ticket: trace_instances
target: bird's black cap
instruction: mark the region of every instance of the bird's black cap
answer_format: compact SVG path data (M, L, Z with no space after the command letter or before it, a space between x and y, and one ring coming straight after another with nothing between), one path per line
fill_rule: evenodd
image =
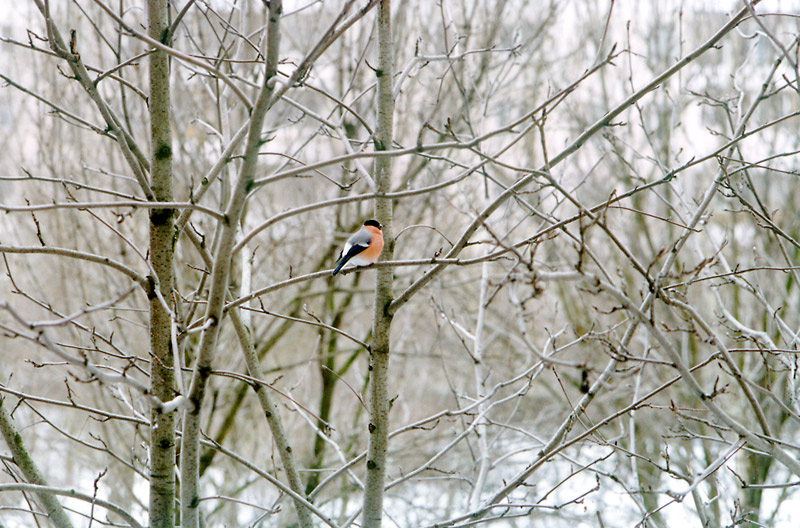
M374 219L370 219L365 221L363 225L366 226L372 226L377 228L380 229L382 228L381 224L376 220Z

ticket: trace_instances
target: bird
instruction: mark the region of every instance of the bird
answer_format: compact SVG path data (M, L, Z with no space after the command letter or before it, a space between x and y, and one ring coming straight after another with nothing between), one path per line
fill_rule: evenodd
M377 261L383 248L384 243L381 224L376 219L370 219L365 221L363 225L357 232L350 236L339 256L336 266L331 275L334 276L339 272L346 263L351 262L357 266L365 266L373 263Z

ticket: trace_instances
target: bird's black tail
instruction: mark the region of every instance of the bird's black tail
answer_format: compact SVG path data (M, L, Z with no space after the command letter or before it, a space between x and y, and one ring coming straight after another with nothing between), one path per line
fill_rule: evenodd
M331 275L334 276L339 272L346 263L348 259L345 259L344 257L339 260L339 261L337 265L333 271L332 271Z

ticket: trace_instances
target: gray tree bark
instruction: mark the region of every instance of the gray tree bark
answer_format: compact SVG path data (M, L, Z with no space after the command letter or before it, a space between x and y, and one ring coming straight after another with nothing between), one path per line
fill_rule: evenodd
M175 397L175 376L171 336L173 323L168 304L172 296L175 234L175 210L171 208L151 209L149 217L149 258L154 273L148 293L150 317L150 375L153 395L163 402ZM172 151L171 136L170 66L168 54L154 49L149 56L150 169L150 188L156 201L171 202L173 197ZM150 480L150 526L154 528L171 528L175 526L175 414L155 407L151 411L149 476ZM147 6L149 36L160 41L166 37L168 29L168 4L166 0L149 0Z
M385 482L388 444L390 400L389 385L390 333L393 315L388 310L393 298L392 293L393 271L391 267L382 267L377 270L374 302L373 337L370 351L369 434L362 526L369 528L380 527L382 518L384 488ZM377 126L375 142L376 151L392 149L394 103L392 90L393 66L391 19L391 4L389 0L382 0L379 5L377 18L379 55L377 74ZM375 201L375 216L382 225L385 244L380 260L391 260L393 256L392 213L392 199L378 196ZM392 176L392 157L377 157L374 164L374 177L377 194L390 192Z

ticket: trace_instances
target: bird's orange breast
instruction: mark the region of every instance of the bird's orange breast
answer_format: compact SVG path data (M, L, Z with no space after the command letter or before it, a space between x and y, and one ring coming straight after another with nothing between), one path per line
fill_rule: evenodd
M373 262L377 261L384 246L383 236L381 230L373 226L364 226L365 229L370 232L371 236L370 244L359 256Z

